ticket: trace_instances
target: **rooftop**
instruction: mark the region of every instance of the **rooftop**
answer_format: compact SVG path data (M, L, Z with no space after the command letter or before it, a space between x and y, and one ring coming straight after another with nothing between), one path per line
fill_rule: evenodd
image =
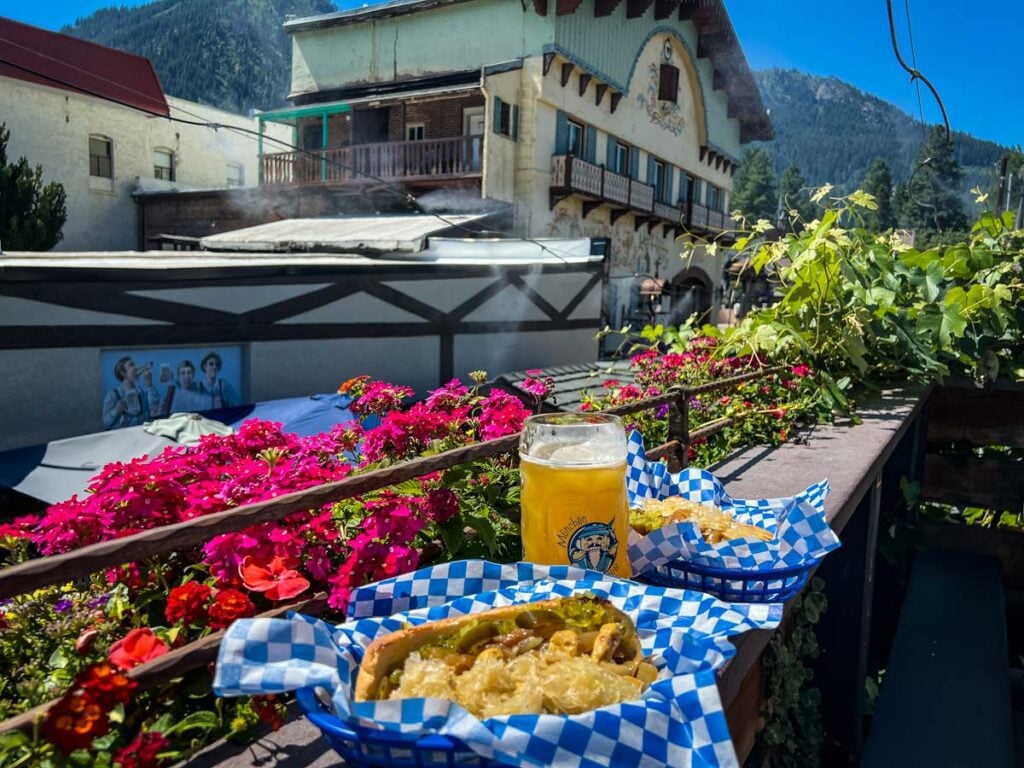
M85 94L116 102L154 114L169 116L170 110L162 88L152 65L148 59L111 48L0 17L0 76Z

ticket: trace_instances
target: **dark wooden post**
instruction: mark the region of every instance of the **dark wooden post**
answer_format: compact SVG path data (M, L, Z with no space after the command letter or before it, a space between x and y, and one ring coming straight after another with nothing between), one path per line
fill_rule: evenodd
M679 445L678 454L678 461L681 469L685 469L688 465L688 450L690 441L689 434L689 404L690 394L686 388L673 388L669 391L677 396L669 405L668 422L668 439L678 441Z

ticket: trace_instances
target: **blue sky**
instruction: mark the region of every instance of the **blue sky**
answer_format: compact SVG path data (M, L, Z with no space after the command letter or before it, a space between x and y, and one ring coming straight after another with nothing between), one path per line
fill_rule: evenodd
M959 0L894 0L900 37L906 60L911 61L904 4L909 1L918 68L933 81L945 102L954 129L1010 145L1024 144L1024 104L1019 35L1024 26L1023 0L980 0L969 4ZM885 0L755 0L725 0L750 64L756 68L774 66L794 68L820 75L834 75L900 106L911 114L918 115L916 91L897 64L890 46ZM0 14L54 30L105 5L139 5L147 0L43 0L1 0ZM925 120L938 122L940 112L922 85ZM350 8L363 3L341 0L338 4Z

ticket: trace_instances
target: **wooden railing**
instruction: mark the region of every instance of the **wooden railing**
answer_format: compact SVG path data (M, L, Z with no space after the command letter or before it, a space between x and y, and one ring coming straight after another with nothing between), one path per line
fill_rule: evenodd
M632 208L648 212L653 211L654 199L654 187L631 179L629 202Z
M410 180L444 177L462 177L478 175L482 172L483 136L462 136L451 138L353 145L345 147L306 151L269 154L261 157L262 167L261 183L267 185L293 185L323 183L336 183L363 179Z
M278 521L291 514L317 508L466 463L514 452L521 437L516 434L447 451L441 454L410 460L269 500L152 529L118 539L93 544L71 552L35 559L0 570L0 599L26 594L43 587L64 584L120 565L197 546L221 534L237 532L260 523ZM732 389L746 382L780 371L780 367L763 369L694 386L673 388L665 394L610 409L608 413L627 415L668 405L668 442L647 452L651 460L666 458L673 470L686 466L689 445L719 433L743 417L720 418L690 431L690 400L697 395ZM127 674L144 686L154 686L211 662L224 632L220 630L130 670ZM54 704L56 699L0 723L0 732L29 729ZM274 609L261 615L268 618L298 609L315 616L327 607L325 596L321 595Z
M577 194L595 200L626 206L640 212L652 212L654 200L654 187L609 171L602 166L591 163L571 155L553 155L552 160L552 176L551 185L552 191L562 195Z
M722 230L726 229L726 217L724 213L712 210L702 205L690 202L689 205L689 215L688 219L691 227L710 230Z
M661 202L655 202L653 208L653 213L660 218L679 226L685 225L685 221L683 217L683 210L677 207Z

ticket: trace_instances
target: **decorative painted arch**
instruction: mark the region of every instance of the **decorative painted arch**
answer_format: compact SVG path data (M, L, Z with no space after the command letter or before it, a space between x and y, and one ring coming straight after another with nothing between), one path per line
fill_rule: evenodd
M651 29L637 49L635 53L626 84L626 91L630 92L639 59L653 38L660 35L667 35L681 48L684 55L680 57L683 64L681 68L685 73L691 91L695 96L695 107L697 115L698 135L698 142L701 147L708 144L708 119L705 107L705 93L703 79L695 63L697 59L696 53L682 35L679 30L667 25L658 25Z

